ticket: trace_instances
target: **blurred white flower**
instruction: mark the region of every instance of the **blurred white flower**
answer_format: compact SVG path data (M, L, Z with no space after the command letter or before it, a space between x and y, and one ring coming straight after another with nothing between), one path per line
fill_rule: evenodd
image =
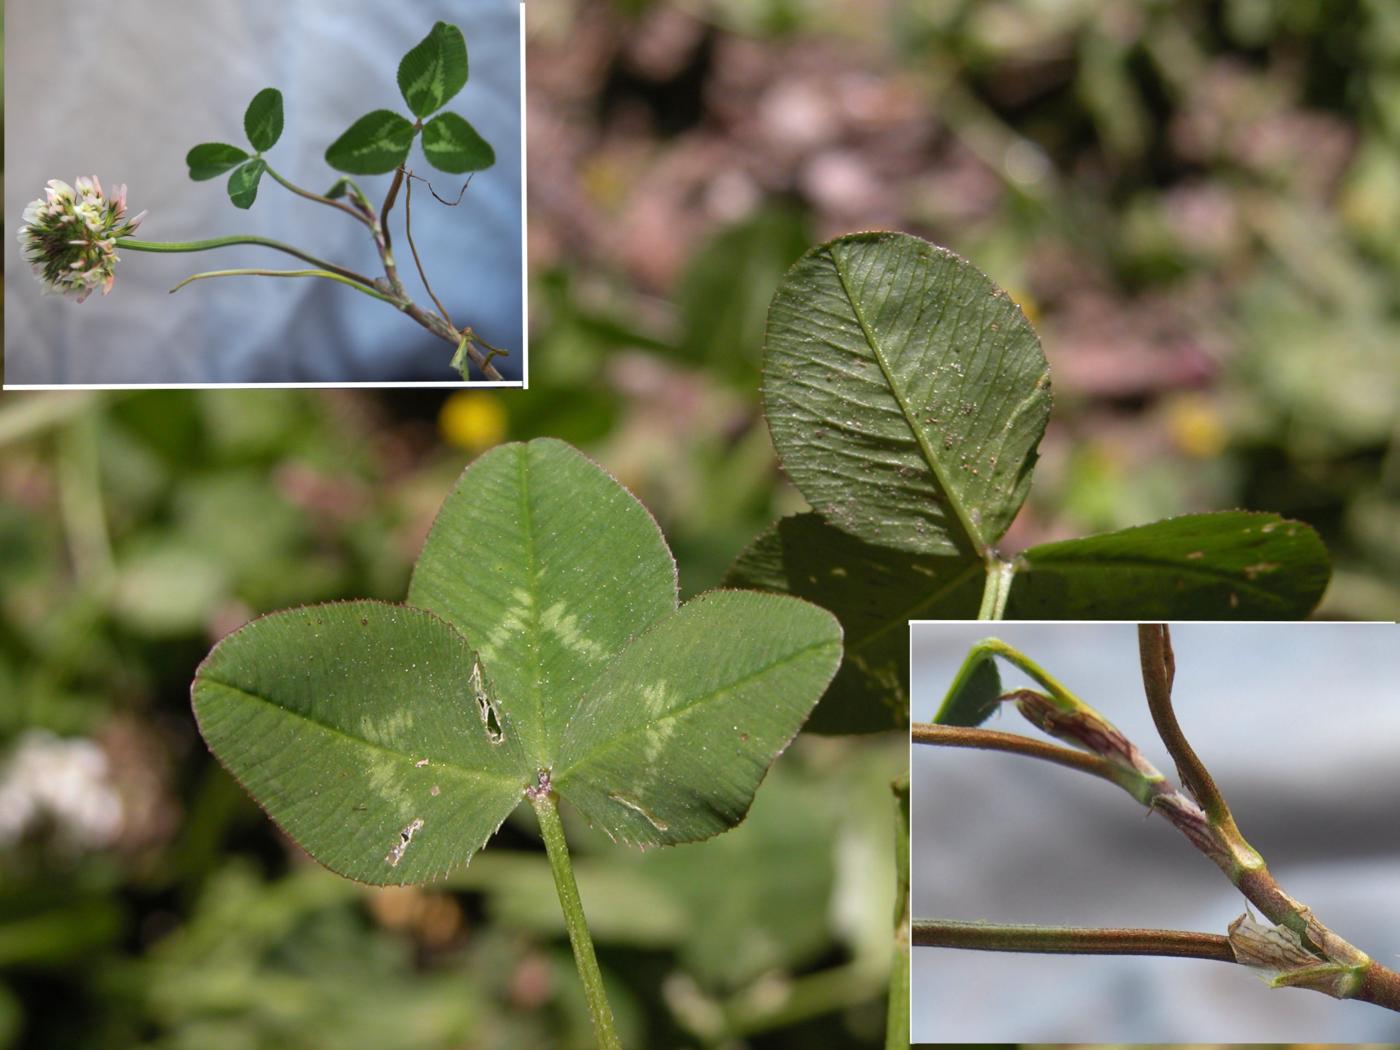
M25 208L19 238L29 262L47 291L76 296L80 303L99 286L105 296L114 283L114 267L117 260L116 239L133 233L147 212L126 219L126 185L117 186L111 196L106 196L96 176L76 178L76 188L56 179L47 183L46 197L34 200Z
M0 775L0 845L11 845L33 828L47 823L61 840L81 848L99 848L115 840L121 829L123 813L121 800L110 780L110 768L105 754L96 742L85 738L62 739L44 730L32 729L21 735Z

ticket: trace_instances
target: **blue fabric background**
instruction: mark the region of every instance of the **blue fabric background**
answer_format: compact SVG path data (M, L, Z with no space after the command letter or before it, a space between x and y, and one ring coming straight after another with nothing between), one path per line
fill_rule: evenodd
M386 305L324 280L241 278L199 282L171 297L167 288L194 271L250 266L296 268L298 260L264 249L240 247L180 256L124 252L112 293L80 304L41 293L16 240L21 213L49 179L96 174L106 187L125 182L130 212L151 211L136 237L177 241L240 233L274 237L370 275L382 273L364 228L327 208L296 198L265 176L252 211L237 211L226 198L225 178L192 183L183 161L188 148L204 140L245 144L241 116L253 93L270 84L284 92L286 129L268 158L285 177L319 193L335 180L323 151L358 116L381 107L408 113L394 79L399 60L439 18L459 25L467 37L471 79L448 108L465 115L497 150L496 166L474 176L459 208L442 207L418 183L414 195L415 239L434 287L459 324L470 323L490 342L513 351L502 372L520 378L522 336L519 4L513 0L414 0L410 3L334 0L126 0L119 4L48 0L9 6L7 13L6 347L8 384L337 382L451 380L450 348ZM415 300L428 307L402 233L402 195L392 217L399 271ZM429 168L416 144L408 164L451 200L462 181ZM381 202L391 176L358 179L372 200Z

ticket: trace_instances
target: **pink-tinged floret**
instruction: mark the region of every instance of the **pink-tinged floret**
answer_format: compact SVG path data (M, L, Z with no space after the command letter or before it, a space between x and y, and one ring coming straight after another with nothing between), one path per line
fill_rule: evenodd
M47 292L73 296L81 303L99 286L105 296L114 285L114 267L119 258L116 249L118 239L135 231L148 212L130 218L126 216L126 185L118 184L111 196L106 196L96 175L77 177L74 187L57 179L47 182L45 197L30 202L25 208L19 238L34 271Z

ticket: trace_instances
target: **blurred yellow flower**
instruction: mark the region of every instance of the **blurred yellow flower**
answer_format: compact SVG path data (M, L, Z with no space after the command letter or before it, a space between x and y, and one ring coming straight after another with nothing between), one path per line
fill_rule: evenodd
M499 396L490 392L456 392L444 402L438 420L439 431L445 441L474 453L483 451L503 441L507 433L508 416Z
M1038 305L1028 289L1023 289L1013 286L1009 286L1006 291L1011 300L1018 305L1027 319L1032 325L1036 324L1040 316Z
M1200 394L1190 393L1172 398L1165 406L1167 431L1174 445L1186 455L1196 458L1210 458L1222 452L1228 443L1228 430L1218 408L1212 400Z

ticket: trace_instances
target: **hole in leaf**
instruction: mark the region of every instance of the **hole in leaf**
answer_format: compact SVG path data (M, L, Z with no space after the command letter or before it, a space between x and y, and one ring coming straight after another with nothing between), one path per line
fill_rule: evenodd
M504 739L504 733L493 701L485 687L480 662L475 661L470 679L481 718L491 744L500 744Z
M420 818L415 818L412 822L403 828L400 833L399 841L387 854L385 860L392 867L396 867L417 831L423 827L424 821Z

